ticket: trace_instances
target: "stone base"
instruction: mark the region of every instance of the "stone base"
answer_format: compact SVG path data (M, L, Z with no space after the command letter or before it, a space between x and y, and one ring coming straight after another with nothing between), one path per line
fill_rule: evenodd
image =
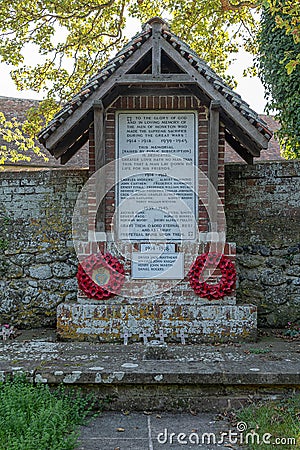
M57 314L57 326L58 334L61 339L90 340L96 340L102 342L124 342L124 333L128 335L128 343L141 341L143 333L147 335L147 339L152 340L158 339L158 334L163 333L166 342L182 342L180 335L184 334L185 343L218 342L249 340L255 340L257 327L257 308L252 305L239 305L217 304L202 305L196 302L181 304L173 304L161 305L144 301L138 301L130 304L112 303L108 304L99 302L95 303L66 303L58 305Z

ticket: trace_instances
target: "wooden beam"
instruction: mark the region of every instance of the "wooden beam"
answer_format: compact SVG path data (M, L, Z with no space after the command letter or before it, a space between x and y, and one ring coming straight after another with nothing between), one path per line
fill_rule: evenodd
M177 84L181 83L184 84L188 84L195 83L195 81L190 75L186 74L162 74L154 76L153 74L126 74L121 77L116 83L120 85L125 84L129 85L136 84L159 84L163 83L170 84Z
M49 150L56 146L70 131L70 130L74 128L74 138L76 138L76 129L75 127L85 114L86 115L93 107L94 100L100 99L113 88L117 81L121 79L123 75L133 68L138 61L151 49L152 45L151 39L147 39L134 53L106 80L100 85L98 89L91 94L89 98L84 101L62 125L51 134L45 143L46 148Z
M234 122L232 118L228 117L221 108L220 111L220 120L228 129L233 134L242 142L244 147L246 148L248 152L254 156L258 157L260 154L261 147L258 146L257 142L251 139L248 134L246 135L244 131ZM202 103L204 105L209 108L210 100L208 96L201 90L200 85L197 86L190 84L188 88L192 94L196 96Z
M253 163L253 155L248 152L247 149L240 144L226 129L225 131L225 139L226 141L233 149L235 151L244 159L246 163L252 165Z
M218 188L218 167L219 133L219 115L220 103L217 101L211 101L209 112L209 118L208 141L208 176L212 184L217 191Z
M195 96L200 100L202 104L209 108L211 100L209 96L208 96L201 90L199 85L193 84L195 85L190 84L192 85L188 85L187 87L190 92L190 94Z
M258 146L256 142L251 139L233 120L233 119L227 116L221 108L220 111L220 121L223 122L226 127L239 139L243 142L243 145L247 151L255 157L259 157L260 153L261 147ZM193 84L187 86L191 93L197 97L205 106L209 107L210 103L210 99L201 89L200 85L191 85Z
M168 87L156 85L154 86L145 86L141 87L137 85L134 85L129 87L126 85L118 85L106 95L102 98L103 105L105 109L109 108L112 103L120 96L124 95L129 96L155 96L157 95L162 96L185 95L194 95L192 91L188 88L180 87Z
M95 152L95 165L96 171L102 167L105 163L105 145L104 122L104 110L102 100L94 101L94 130Z
M224 124L226 128L230 131L230 133L238 139L243 147L245 147L250 154L255 157L259 157L260 155L261 148L256 141L252 140L250 136L245 134L244 130L236 123L230 118L225 115L223 111L220 111L220 119Z
M120 96L124 95L143 96L153 96L158 95L162 96L185 95L194 95L190 90L186 88L174 87L168 87L156 85L154 86L147 86L141 87L137 85L132 86L128 87L127 85L118 85L108 93L102 99L103 105L105 109L109 108L112 103Z
M243 145L247 151L255 157L259 157L260 153L261 147L258 146L256 142L251 139L233 120L233 119L227 116L221 108L220 113L220 121L223 122L226 127L239 139L243 142ZM210 103L210 99L201 89L199 85L188 85L188 88L192 94L196 96L205 106L209 107Z
M96 172L105 166L105 113L102 101L100 100L94 102L94 130L95 152L95 168ZM96 176L96 182L95 187L96 193L97 217L97 231L105 231L105 201L103 197L101 204L100 200L102 197L102 192L105 187L105 177Z
M121 95L127 92L127 86L118 86L120 85L116 86L112 89L104 96L102 98L103 105L104 109L105 109L109 108L112 103Z
M161 45L160 45L162 37L161 34L162 24L158 22L153 22L152 27L152 38L153 42L152 53L152 74L153 76L157 76L161 74Z
M181 57L177 50L164 39L162 39L161 46L162 48L174 62L192 78L199 86L204 93L213 100L219 100L221 107L228 116L236 123L238 123L243 133L249 136L262 148L267 148L268 144L268 140L224 97L221 93L217 91L211 83L188 62L185 58ZM223 117L222 120L224 122Z
M63 155L73 144L74 142L74 135L70 133L67 137L54 148L52 150L53 154L57 159ZM76 134L79 136L83 134L89 126L90 123L92 119L92 115L89 116L91 117L86 117L77 124L76 129Z
M66 164L82 147L88 140L89 132L88 128L85 133L77 140L76 140L70 148L61 156L60 160L62 165Z
M231 130L231 133L236 135L236 137L242 141L244 145L242 146L248 154L255 157L259 157L261 148L257 144L255 141L251 140L239 126L229 117L220 109L220 121L223 122L226 127ZM210 100L208 96L202 91L199 85L188 85L187 87L190 92L195 96L200 99L200 100L207 108L210 104Z
M216 227L218 220L218 207L214 190L218 193L218 169L219 141L219 128L220 124L219 119L220 102L216 100L212 100L210 105L209 112L208 140L208 178L210 182L208 189L208 206L210 222L210 231L217 231Z
M126 88L126 95L141 96L157 96L189 95L193 95L189 89L177 87L161 87L157 86L153 87L149 86L142 87L136 86L132 86L128 88Z

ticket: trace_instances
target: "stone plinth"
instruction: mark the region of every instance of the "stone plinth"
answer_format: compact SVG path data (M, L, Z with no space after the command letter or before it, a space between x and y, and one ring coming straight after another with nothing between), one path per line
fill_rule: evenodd
M133 247L122 248L126 256L124 263L125 274L127 278L122 288L122 294L113 296L109 299L97 301L89 299L82 291L78 291L77 302L67 302L59 305L57 310L58 328L58 333L61 339L94 340L105 343L116 342L123 343L144 342L144 344L157 340L162 343L176 342L183 345L187 343L220 342L251 340L256 339L257 319L257 308L251 304L237 306L235 288L230 295L218 300L208 300L197 295L191 287L187 278L178 280L149 277L149 279L134 279L132 273ZM187 252L183 252L181 247L176 249L174 244L170 244L170 251L167 255L177 254L182 256L182 265L187 273L195 256L190 250L196 251L192 243ZM226 243L224 247L224 255L234 263L235 255L235 243ZM197 246L196 250L202 253L208 252L211 243L207 242L208 232L205 237ZM116 254L116 250L111 241L106 241L103 246L102 251L108 251L112 254ZM209 279L219 283L220 273L212 273ZM141 245L141 250L146 250Z
M207 304L188 300L184 303L163 304L163 301L156 302L143 300L127 303L121 303L117 299L108 303L102 302L62 303L58 308L58 333L61 339L92 340L97 340L101 342L123 342L124 334L129 334L127 343L142 341L142 335L146 335L148 340L157 339L158 334L163 334L166 342L181 342L181 337L183 333L186 343L217 342L252 340L256 339L257 315L257 308L252 305L236 305L227 301Z

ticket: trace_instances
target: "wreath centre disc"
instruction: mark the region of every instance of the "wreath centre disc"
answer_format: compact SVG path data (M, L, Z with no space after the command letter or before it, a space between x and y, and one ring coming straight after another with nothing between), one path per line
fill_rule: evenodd
M108 252L104 254L100 252L96 255L92 254L87 256L79 265L77 274L78 286L80 290L90 298L98 300L107 299L114 295L119 293L122 287L124 280L124 273L125 273L123 264L115 257Z
M97 285L102 286L106 285L109 282L111 275L110 271L106 268L102 267L98 267L97 269L93 270L91 277L92 279Z

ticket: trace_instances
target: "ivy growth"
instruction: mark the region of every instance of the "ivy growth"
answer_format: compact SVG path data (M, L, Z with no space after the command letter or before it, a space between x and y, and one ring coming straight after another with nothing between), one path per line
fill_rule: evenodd
M272 111L276 111L276 116L280 121L281 127L277 134L281 145L282 155L286 158L292 159L300 157L300 66L299 62L300 48L300 39L296 27L292 28L288 27L290 16L283 12L285 9L276 9L275 13L269 8L265 8L262 13L261 26L261 30L259 36L259 43L258 64L259 74L266 90L268 112ZM273 3L278 5L279 1L277 0Z

